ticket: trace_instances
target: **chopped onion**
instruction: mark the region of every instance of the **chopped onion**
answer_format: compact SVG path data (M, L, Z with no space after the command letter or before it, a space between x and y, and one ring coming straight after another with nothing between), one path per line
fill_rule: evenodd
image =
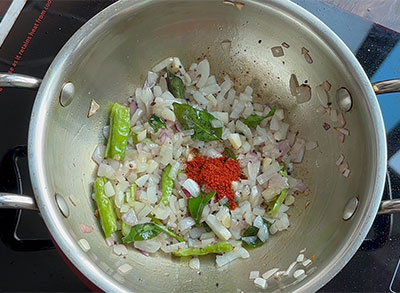
M204 59L199 63L197 67L197 71L201 76L199 80L196 85L197 85L198 88L203 88L206 83L209 77L210 71L210 67L209 63L207 59Z
M327 92L324 88L322 84L315 88L315 92L317 97L321 104L324 108L328 107L329 97Z
M296 99L297 103L299 104L307 102L311 99L311 88L310 86L306 84L303 84L298 87L297 86L296 92L297 90Z
M89 118L93 116L100 108L100 105L93 99L91 99L91 100L87 116Z
M161 243L155 239L151 239L149 240L139 241L135 241L134 243L134 247L143 251L150 253L154 253L160 249L161 245Z
M128 254L128 250L125 245L121 244L120 244L113 246L113 252L117 255L119 256L122 255L124 256Z
M104 192L108 198L109 197L110 197L115 195L115 191L113 186L112 185L112 184L109 180L104 186Z
M135 101L131 101L133 102L130 102L129 107L130 105L130 113L131 117L133 116L138 108L137 103Z
M302 162L305 150L305 142L303 139L297 138L296 141L291 150L290 153L291 162L296 163L300 163Z
M269 237L268 229L267 225L263 224L259 229L258 234L257 232L257 237L263 242L265 242Z
M341 165L344 160L344 156L342 153L339 158L338 158L336 162L336 166L337 166Z
M105 146L103 145L98 145L94 151L92 156L92 160L98 164L99 165L100 165L104 158L105 148Z
M343 162L343 163L339 165L339 169L340 173L344 173L346 169L347 170L349 167L349 166L347 162Z
M223 50L226 54L229 54L231 47L231 41L229 40L225 40L221 42L221 46Z
M346 128L340 127L334 127L334 129L346 136L349 136L350 135L350 131Z
M337 116L337 120L339 123L339 127L344 127L346 124L346 122L342 113L340 112Z
M146 88L150 88L150 89L154 87L158 78L158 74L150 71L148 73L147 79L144 86Z
M280 156L283 156L287 154L291 149L290 145L287 140L283 140L285 141L281 141L278 145L278 148L281 153Z
M323 126L324 130L328 131L331 127L330 124L329 124L325 122L324 124L323 122Z
M178 226L181 232L182 231L183 231L194 226L196 223L192 217L187 217L183 219L179 222Z
M188 192L190 191L185 190L187 189L182 188L182 191L187 198L191 198L193 196Z
M136 215L133 209L129 209L127 213L123 214L122 219L127 225L132 226L136 225L138 222L137 216Z
M184 189L188 191L192 197L196 197L199 196L200 192L200 187L197 182L189 178L190 179L186 179L184 183L181 185L185 188Z
M109 133L109 125L105 125L107 126L104 126L102 130L103 136L107 139L108 139Z
M306 150L312 150L318 147L318 143L315 141L310 141L306 142L305 146Z
M82 222L79 226L82 233L90 233L92 232L94 228L91 226L89 226L83 223Z
M198 258L196 257L194 258L192 258L189 262L189 267L194 270L199 270L200 268L200 262Z
M307 186L300 180L298 180L295 188L296 190L302 193L306 191L307 190Z
M296 96L297 94L297 90L299 86L299 84L297 78L295 74L292 74L290 78L290 83L289 81L290 89L292 96Z
M258 216L254 219L253 226L257 228L261 228L264 224L264 222L261 216Z
M325 80L322 84L324 88L327 92L329 92L331 88L331 86L330 82L326 80L326 82Z
M272 47L271 50L274 57L280 57L284 55L284 52L282 47L280 46L274 46L276 47Z
M250 181L255 181L260 169L261 162L259 161L255 162L251 163L253 164L249 164L247 165L248 171L248 177Z
M268 166L268 167L264 173L260 175L256 178L259 184L261 184L261 185L267 182L273 176L282 168L279 164L279 163L275 161L275 162Z
M154 72L158 72L162 70L168 66L173 62L173 58L172 57L168 57L152 68L153 73Z

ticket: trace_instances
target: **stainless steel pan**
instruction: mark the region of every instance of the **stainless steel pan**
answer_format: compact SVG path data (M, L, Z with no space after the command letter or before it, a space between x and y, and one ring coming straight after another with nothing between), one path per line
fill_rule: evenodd
M364 239L379 209L386 173L386 150L385 129L375 93L366 75L352 53L332 31L311 14L289 1L244 1L245 5L241 10L220 0L120 1L107 8L84 25L68 42L54 60L41 83L32 113L29 134L29 167L35 198L1 194L0 207L38 208L52 236L67 257L86 277L103 290L112 292L133 291L214 291L218 282L219 290L233 292L238 288L248 292L257 290L247 276L250 270L264 271L273 267L287 268L303 248L307 248L307 254L315 256L314 269L305 280L282 289L286 291L314 292L331 279L349 261ZM117 271L121 261L105 244L97 219L93 215L94 207L90 195L96 166L91 158L94 147L103 140L101 130L108 117L107 104L110 100L122 102L142 83L144 73L165 56L179 56L185 64L206 55L219 79L225 71L235 78L238 89L249 83L255 88L261 102L280 105L286 109L291 124L308 140L318 140L319 148L307 154L303 164L297 171L311 189L309 196L299 195L290 216L291 224L290 230L271 238L268 244L251 252L251 258L233 263L220 271L215 268L213 257L202 259L201 276L188 268L187 260L173 259L163 256L146 257L131 248L126 261L135 268L124 276ZM294 72L302 83L305 79L313 89L327 79L332 85L330 98L336 110L339 106L335 93L341 87L348 89L352 98L352 109L344 114L351 134L342 145L332 131L325 131L321 126L326 119L315 96L308 102L298 105L290 94L289 79ZM1 85L37 87L40 81L15 75L0 75ZM345 178L338 171L334 161L343 153L351 168L350 178ZM100 111L91 118L86 118L89 104L92 97L101 105ZM291 44L282 57L274 58L270 49L283 43ZM83 235L78 228L80 223L92 224L97 228L93 233ZM92 248L85 253L77 243L82 238L86 238ZM310 65L301 54L301 47L307 48L314 62ZM376 92L388 91L388 83L374 85ZM394 209L398 209L398 203L386 202L382 207ZM390 90L399 90L399 84L392 80L389 85ZM75 208L68 199L71 195L78 202Z

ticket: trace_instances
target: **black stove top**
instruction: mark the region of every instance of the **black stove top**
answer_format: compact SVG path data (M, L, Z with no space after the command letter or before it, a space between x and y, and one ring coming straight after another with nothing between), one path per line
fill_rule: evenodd
M94 15L115 1L94 0L54 1L50 0L28 0L26 4L0 49L0 72L12 71L42 78L56 54L75 31ZM0 210L0 237L6 244L0 241L0 291L90 291L87 287L72 273L55 249L47 249L50 245L46 228L39 215L32 212L20 212ZM367 240L352 259L338 275L323 288L320 292L355 292L366 291L381 292L385 291L400 292L400 272L397 271L400 266L400 215L378 216ZM372 81L395 78L400 78L400 34L316 0L293 0L321 19L341 37L356 56ZM22 157L26 148L14 146L26 145L30 115L36 92L31 90L6 88L0 91L0 132L2 136L0 144L0 157L18 154ZM400 197L400 108L400 94L389 94L378 97L382 109L388 136L389 171L385 198ZM23 184L21 188L27 194L32 194L26 159L22 158L19 163ZM16 241L11 235L10 221L19 223L16 235L25 241ZM0 188L13 192L12 182L0 178ZM39 242L30 241L25 239L45 239ZM0 176L6 171L0 169ZM14 153L9 153L9 149L14 149Z

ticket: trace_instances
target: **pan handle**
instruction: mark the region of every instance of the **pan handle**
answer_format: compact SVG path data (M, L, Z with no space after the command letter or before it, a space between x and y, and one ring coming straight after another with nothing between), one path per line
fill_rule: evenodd
M41 79L21 74L16 74L0 73L0 87L12 87L27 88L31 88L33 89L38 88L41 83Z
M377 82L372 84L372 86L376 94L382 94L389 93L400 92L400 79L390 79L392 80L388 80Z
M388 214L400 213L400 199L395 199L391 200L385 200L381 202L378 213L379 215Z
M0 209L4 208L5 209L20 209L37 211L39 210L34 199L32 197L23 195L8 193L0 193Z

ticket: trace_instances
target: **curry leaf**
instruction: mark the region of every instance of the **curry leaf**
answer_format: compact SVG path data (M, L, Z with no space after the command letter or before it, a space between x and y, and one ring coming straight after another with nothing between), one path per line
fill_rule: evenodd
M260 229L254 226L251 226L247 228L243 235L241 239L245 248L247 248L251 249L252 248L256 248L261 246L264 244L257 236L257 234L259 230Z
M206 141L221 140L222 132L222 128L216 128L212 127L211 121L215 119L207 110L198 110L187 104L173 103L174 111L176 117L181 124L185 130L193 129L194 133L192 136L193 139L202 141Z
M139 241L148 240L153 238L160 234L162 232L163 232L156 224L152 223L145 223L143 224L139 224L132 227L130 233L126 236L122 238L122 243L126 243L134 241Z
M193 197L188 200L188 205L189 211L192 217L198 225L200 222L201 218L204 208L208 203L211 199L211 198L215 196L216 192L217 191L213 191L207 194L203 193L202 193L197 197Z
M230 158L231 159L236 160L236 156L232 149L231 149L227 147L225 147L223 153L222 151L222 155L226 157L226 158Z
M149 215L149 216L157 227L163 232L174 238L180 242L185 242L185 240L181 237L176 234L169 229L169 228L162 224L162 222L158 219L151 215Z
M278 106L274 105L268 114L264 116L261 116L254 114L249 115L247 118L242 120L244 124L246 124L249 128L253 128L254 129L265 119L273 116Z
M167 74L167 83L168 89L172 94L175 98L180 99L185 99L184 90L184 85L183 81L172 73L168 71Z
M165 123L161 118L154 114L150 117L149 122L150 126L153 128L155 133L157 133L160 128L166 128L166 124Z

